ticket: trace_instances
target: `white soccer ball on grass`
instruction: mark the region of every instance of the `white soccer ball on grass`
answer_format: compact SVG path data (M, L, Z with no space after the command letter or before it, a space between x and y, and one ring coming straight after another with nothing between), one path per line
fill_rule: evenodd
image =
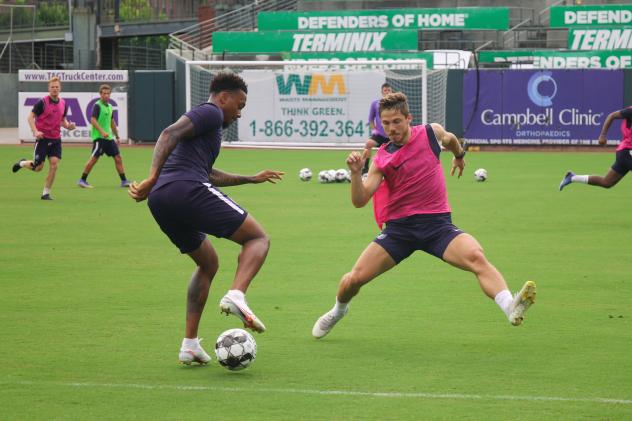
M219 364L229 370L234 371L243 370L252 364L256 357L257 351L256 343L252 335L243 329L231 329L222 333L218 338L215 345L215 351Z
M304 168L299 171L299 178L303 181L310 181L313 175L311 170L308 168Z
M342 168L340 169L338 169L335 174L335 181L340 183L342 182L346 182L349 176L348 172L346 169Z
M484 168L479 168L474 172L474 176L476 180L476 181L481 182L486 181L486 180L488 177L487 170L483 169Z

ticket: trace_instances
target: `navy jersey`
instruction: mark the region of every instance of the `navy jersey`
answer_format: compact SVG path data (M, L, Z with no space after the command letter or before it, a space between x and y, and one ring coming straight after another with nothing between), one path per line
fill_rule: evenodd
M170 155L164 165L155 186L154 190L164 185L177 180L209 182L209 175L214 163L218 157L221 145L223 117L223 112L215 104L205 103L193 108L184 115L190 119L194 127L194 137L180 141Z
M626 121L626 126L627 128L631 128L632 126L632 108L627 108L620 110L620 112L622 116Z

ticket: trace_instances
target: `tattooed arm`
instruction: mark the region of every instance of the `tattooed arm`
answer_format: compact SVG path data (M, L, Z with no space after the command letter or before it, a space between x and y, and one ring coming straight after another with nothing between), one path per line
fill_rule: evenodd
M257 184L268 181L275 184L276 180L281 180L285 172L269 170L264 170L253 176L247 176L228 173L215 168L213 168L209 176L210 183L218 187L233 186L251 183Z
M182 116L173 124L163 130L158 139L154 150L152 163L148 177L139 183L134 182L130 187L129 194L137 202L145 200L158 179L161 169L169 156L180 140L193 137L195 133L194 125L188 117Z

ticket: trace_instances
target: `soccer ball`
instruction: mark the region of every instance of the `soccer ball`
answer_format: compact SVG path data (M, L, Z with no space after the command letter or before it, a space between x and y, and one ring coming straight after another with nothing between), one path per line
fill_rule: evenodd
M342 169L338 169L335 173L335 181L340 183L343 182L347 181L348 173L349 172L345 169L341 168Z
M231 329L222 333L218 338L215 345L215 352L220 365L232 371L237 371L245 369L255 360L257 349L256 343L252 335L243 329Z
M474 172L474 176L476 180L477 181L482 182L486 180L488 176L487 171L481 167Z
M330 183L335 181L335 177L336 171L334 170L324 170L319 172L318 177L320 183Z
M308 168L304 168L299 171L299 178L303 181L310 181L312 177L312 171Z

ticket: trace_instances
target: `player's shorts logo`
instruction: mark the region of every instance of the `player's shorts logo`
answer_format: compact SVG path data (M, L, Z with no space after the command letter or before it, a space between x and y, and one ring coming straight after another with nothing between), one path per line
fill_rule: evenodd
M555 81L552 77L552 73L548 71L543 71L534 73L529 80L527 87L528 96L535 105L546 107L550 107L552 104L552 100L555 96L557 92L557 85ZM540 85L545 82L548 86L541 90ZM540 91L548 91L549 93L543 93Z

